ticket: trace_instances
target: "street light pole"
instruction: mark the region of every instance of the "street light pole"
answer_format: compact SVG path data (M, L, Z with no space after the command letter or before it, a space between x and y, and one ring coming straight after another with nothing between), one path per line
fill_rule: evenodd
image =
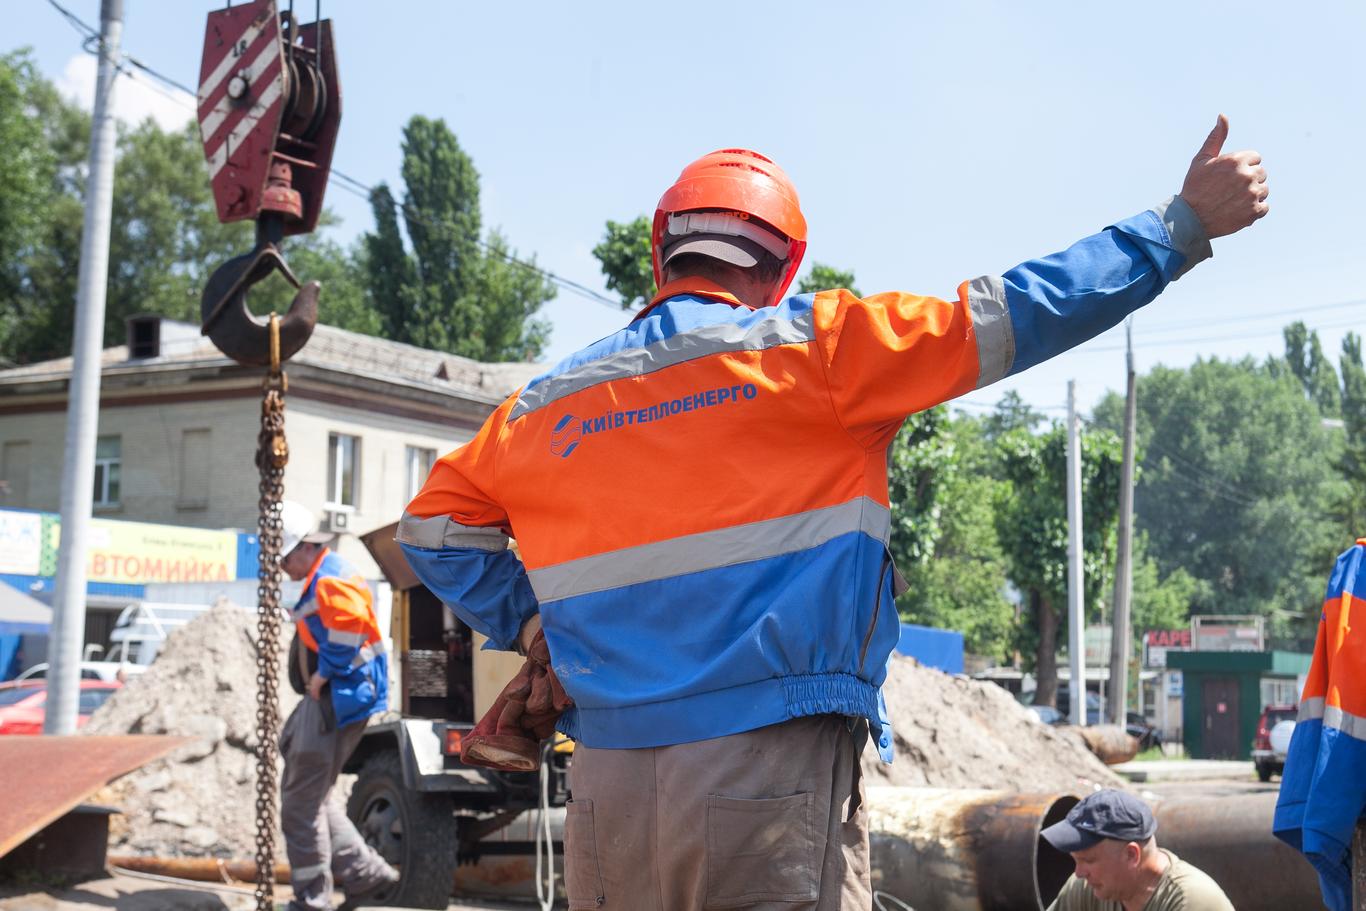
M1069 533L1068 556L1068 596L1069 606L1070 714L1073 725L1084 726L1087 722L1085 709L1086 701L1084 623L1084 604L1082 486L1081 455L1078 422L1075 404L1075 381L1068 381L1067 451L1067 512Z
M69 389L61 499L61 528L51 636L44 734L72 734L76 729L81 662L85 628L88 538L93 500L93 485L106 297L116 131L112 106L123 20L123 0L102 0L97 84L93 110L86 201L79 266L72 371Z

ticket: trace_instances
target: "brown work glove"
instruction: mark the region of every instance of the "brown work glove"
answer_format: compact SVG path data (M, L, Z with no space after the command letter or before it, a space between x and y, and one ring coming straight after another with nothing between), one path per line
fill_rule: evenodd
M572 704L550 667L550 657L543 633L538 632L533 640L522 668L504 688L491 708L461 741L461 760L466 764L508 771L534 771L540 766L540 742L554 734L555 724L562 712Z

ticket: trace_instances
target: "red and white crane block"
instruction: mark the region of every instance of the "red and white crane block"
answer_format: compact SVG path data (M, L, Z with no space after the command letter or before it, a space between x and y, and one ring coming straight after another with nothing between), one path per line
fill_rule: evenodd
M279 212L284 218L284 235L312 232L320 214L341 115L341 103L331 19L300 26L289 13L279 15L275 0L257 0L209 13L198 90L198 118L219 219L224 222L256 218L263 212Z

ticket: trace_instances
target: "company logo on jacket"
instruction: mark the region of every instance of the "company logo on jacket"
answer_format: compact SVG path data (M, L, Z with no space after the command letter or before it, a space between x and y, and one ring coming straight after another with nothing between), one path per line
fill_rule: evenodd
M596 417L581 419L569 413L564 414L551 430L550 453L566 459L577 448L583 437L637 425L651 424L678 414L739 403L755 399L758 395L758 387L753 382L706 389L637 409L609 409Z

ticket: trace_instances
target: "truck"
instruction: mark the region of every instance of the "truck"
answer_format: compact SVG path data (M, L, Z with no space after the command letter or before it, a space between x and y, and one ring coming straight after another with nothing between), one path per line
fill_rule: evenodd
M357 775L346 810L365 840L401 872L399 883L374 899L386 904L422 908L446 908L458 867L491 854L532 855L538 849L533 839L489 839L530 810L563 807L568 794L568 773L572 744L548 745L541 773L507 773L463 765L459 756L460 743L524 660L515 654L481 649L485 638L462 622L413 574L394 539L397 522L360 536L392 589L391 636L398 675L397 710L372 722L342 770Z

